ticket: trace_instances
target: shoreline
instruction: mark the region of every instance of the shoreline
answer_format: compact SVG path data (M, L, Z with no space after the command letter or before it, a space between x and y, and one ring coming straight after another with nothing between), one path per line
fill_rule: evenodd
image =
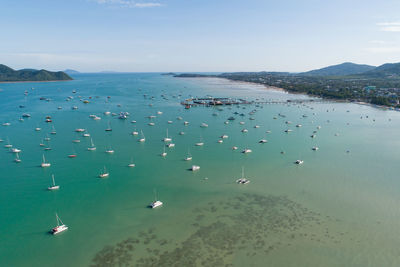
M223 79L228 81L246 84L250 84L257 85L265 87L265 89L283 92L290 94L297 95L302 95L310 97L323 99L329 101L333 101L339 103L347 103L360 105L369 106L373 108L388 110L400 112L400 109L393 108L391 107L378 105L362 101L352 101L345 99L326 98L307 94L308 93L296 92L292 92L280 87L270 86L265 84L253 82L245 81L231 79L224 77L200 76L198 77L174 77L177 78L192 78L190 79L197 78L195 79L202 78Z
M59 80L43 81L0 81L0 84L13 83L33 83L48 82L63 82L72 81L73 79L71 80Z

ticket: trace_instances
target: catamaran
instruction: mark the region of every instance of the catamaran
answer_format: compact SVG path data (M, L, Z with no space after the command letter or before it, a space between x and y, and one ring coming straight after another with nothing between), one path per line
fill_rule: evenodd
M105 178L109 177L109 172L107 172L105 165L104 167L104 171L99 174L99 178Z
M157 199L157 195L155 189L154 192L155 199L154 201L150 203L149 207L153 209L159 207L161 207L163 204L164 203L158 200Z
M54 173L52 176L52 184L49 188L48 186L48 190L57 190L61 187L59 185L55 185Z
M191 170L192 171L196 171L200 169L200 166L196 165L192 165Z
M48 162L46 162L44 154L43 155L43 160L41 164L42 169L43 168L45 167L49 167L52 165Z
M250 183L250 180L246 179L244 176L244 167L242 167L242 177L236 180L236 183L244 185Z
M246 149L242 150L242 153L247 154L245 153L250 153L253 151L251 149L245 148Z
M16 148L12 148L11 151L13 153L19 153L23 150Z
M67 230L68 230L68 227L64 224L63 223L59 217L57 213L56 214L57 226L51 229L53 230L51 231L53 235L55 235Z

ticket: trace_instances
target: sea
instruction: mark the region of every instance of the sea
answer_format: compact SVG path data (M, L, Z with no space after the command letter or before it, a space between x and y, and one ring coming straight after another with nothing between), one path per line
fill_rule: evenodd
M4 83L0 87L0 266L302 266L400 266L400 112L352 103L325 101L258 85L215 78L178 78L158 73L73 74L74 80L62 82ZM247 100L248 104L210 107L197 106L187 109L180 103L190 98L208 96ZM53 236L50 230L57 225L56 214L69 230ZM167 132L175 147L168 148L163 140ZM149 204L157 199L164 203L161 207L150 209ZM59 190L49 191L53 174ZM237 180L243 177L249 180L249 184L238 184ZM9 144L22 151L15 153L5 146ZM120 111L129 113L126 119L119 119ZM44 156L50 167L40 168ZM98 178L105 168L109 178ZM90 152L91 140L97 149ZM75 129L85 129L86 137ZM196 171L191 170L193 165L201 167ZM14 162L17 153L21 163ZM252 153L241 153L245 149L250 149ZM184 160L190 154L192 161ZM91 114L101 118L96 121Z

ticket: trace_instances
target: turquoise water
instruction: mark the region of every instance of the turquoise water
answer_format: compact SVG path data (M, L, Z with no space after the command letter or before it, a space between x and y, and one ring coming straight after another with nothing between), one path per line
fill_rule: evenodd
M82 74L67 82L0 84L0 123L11 122L11 126L0 126L0 138L20 149L21 164L14 163L14 154L3 148L0 164L0 257L2 266L264 266L267 261L272 266L398 266L400 182L398 178L400 154L399 127L400 117L398 113L355 104L326 102L302 105L272 105L211 108L198 107L186 110L179 103L189 96L222 96L279 100L308 98L267 89L261 86L216 79L181 79L155 74ZM48 233L56 224L55 211L70 229L56 237ZM176 148L166 148L166 159L160 156L167 128ZM76 127L87 129L97 147L97 151L87 151L91 140L75 132ZM154 189L165 206L155 210L146 207L154 198ZM131 113L127 120L104 115L105 111L115 112L126 111ZM242 165L251 183L243 186L234 183L241 175ZM57 192L47 191L53 173L60 188ZM139 137L130 134L135 130L144 132L146 143L138 142ZM43 153L51 164L49 168L39 168ZM53 149L46 151L39 145L47 135L52 140L44 142ZM108 179L97 178L105 165L110 174ZM22 122L17 120L24 112L32 116ZM194 163L202 168L196 172L187 171ZM193 162L183 161L189 150L193 157ZM247 146L254 152L245 155L239 152ZM155 115L154 126L149 126L148 115ZM223 143L216 142L223 133L229 136ZM193 145L201 139L205 142L204 148ZM236 116L236 120L224 125L229 116ZM104 152L110 146L116 151L111 155ZM90 118L91 113L101 117L98 122ZM254 120L250 120L248 113L255 109ZM292 163L298 159L305 160L301 166ZM268 139L268 144L258 144L259 139ZM44 122L47 115L52 117L53 123ZM52 125L57 130L57 135L51 135ZM66 157L73 152L78 156L73 159ZM131 160L137 165L133 168L127 167ZM202 122L208 123L209 128L200 128ZM110 124L113 132L104 132ZM233 115L236 110L246 116ZM311 150L314 145L320 147L318 151ZM80 139L81 143L72 143L73 139ZM43 96L52 101L38 100ZM66 101L67 96L73 96L72 101ZM293 129L292 133L283 133L287 129ZM85 104L81 100L88 99L91 103ZM316 130L316 138L309 137ZM249 133L240 132L245 127ZM183 121L191 122L187 127Z

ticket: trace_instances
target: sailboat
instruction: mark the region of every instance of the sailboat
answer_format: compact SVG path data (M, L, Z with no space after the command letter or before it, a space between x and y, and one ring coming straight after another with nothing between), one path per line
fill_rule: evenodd
M188 153L186 159L185 157L185 161L191 161L192 159L192 157L189 150L188 149Z
M156 190L154 190L154 195L155 199L154 202L150 203L149 207L153 209L159 207L163 205L163 202L162 202L158 200L157 201L157 197Z
M146 140L142 130L141 129L141 134L142 138L139 139L139 142L145 142L145 140Z
M94 145L92 138L91 139L91 145L88 149L89 151L93 151L97 149L96 148Z
M57 134L56 133L56 131L54 125L52 127L52 131L50 133L53 135Z
M105 129L105 131L112 131L112 129L109 121L108 123L108 128Z
M17 163L20 163L21 161L20 157L19 159L19 155L20 154L16 153L16 158L13 160Z
M168 137L168 128L166 131L166 137L162 140L165 142L171 142L172 140L172 138Z
M244 176L244 168L242 165L242 177L236 180L236 183L244 185L250 183L250 180L246 179Z
M163 148L163 153L161 153L161 156L164 157L168 154L165 152L165 145Z
M77 156L74 149L73 148L73 153L69 154L68 157L71 158L75 158Z
M8 136L7 139L7 144L3 146L6 148L11 148L12 146L10 143Z
M194 145L199 146L203 146L204 145L204 141L203 143L202 137L200 137L200 142L199 142Z
M105 166L104 165L104 170L101 174L100 172L99 178L105 178L109 177L109 173L107 171Z
M55 235L67 230L68 230L68 227L64 224L63 223L59 217L57 213L56 214L57 226L51 229L53 230L51 231L53 235Z
M45 167L49 167L52 165L48 162L46 162L44 154L43 155L43 160L41 164L42 169L43 168Z
M52 184L49 188L48 186L48 190L58 190L60 186L59 185L55 185L54 173L52 176Z
M114 151L111 147L107 149L106 150L105 152L109 154L115 153L114 152Z
M135 167L135 163L134 165L133 160L131 157L131 160L129 164L128 163L128 167Z

